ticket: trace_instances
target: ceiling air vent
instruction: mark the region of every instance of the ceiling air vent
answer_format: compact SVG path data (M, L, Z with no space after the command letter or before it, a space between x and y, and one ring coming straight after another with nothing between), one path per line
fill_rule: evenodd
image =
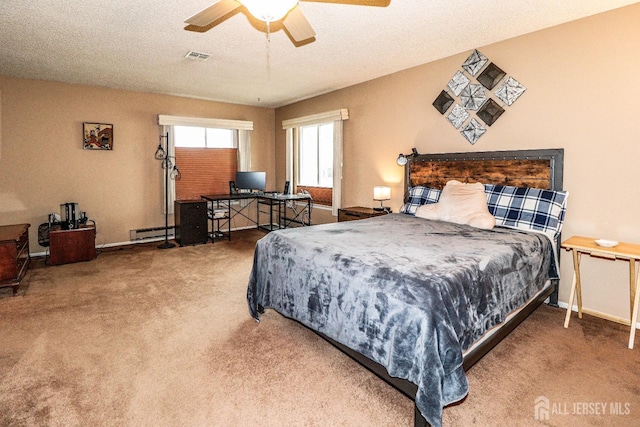
M211 56L210 54L192 51L190 51L184 57L192 60L206 61Z

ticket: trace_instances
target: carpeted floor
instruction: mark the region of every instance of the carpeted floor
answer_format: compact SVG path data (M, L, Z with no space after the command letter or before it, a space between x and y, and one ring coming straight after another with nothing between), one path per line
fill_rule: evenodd
M51 267L35 262L18 297L10 297L10 289L0 289L0 426L413 426L413 403L304 327L268 309L260 325L249 317L245 297L255 241L264 234L253 230L234 234L233 241L164 250L148 245L102 252L94 261ZM562 327L564 311L543 306L469 371L470 393L462 403L444 409L444 426L543 426L635 426L640 424L640 349L627 350L628 328L588 316L581 320L574 318L568 331ZM538 397L549 412L548 420L535 420L535 402Z

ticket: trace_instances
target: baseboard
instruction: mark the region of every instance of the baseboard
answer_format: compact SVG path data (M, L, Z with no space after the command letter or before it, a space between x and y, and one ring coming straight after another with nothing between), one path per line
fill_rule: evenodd
M586 308L583 307L582 312L586 314L605 319L614 322L622 324L626 326L630 326L630 320L599 311ZM566 302L562 302L558 302L559 307L566 310L568 308L568 304ZM578 309L576 305L572 305L572 312L578 313ZM640 322L636 323L636 328L640 329Z
M96 247L97 251L104 248L109 248L123 246L128 246L162 241L166 238L164 237L159 237L143 239L139 239L132 241L127 241L103 244ZM36 252L30 253L30 256L35 258L38 257L44 257L48 255L48 251L43 251L41 252ZM230 232L252 229L256 229L256 226L247 226L243 227L232 228ZM169 239L173 241L173 237Z
M119 242L104 244L97 246L96 247L97 250L114 247L127 246L163 241L165 237L155 237L157 238L139 239L132 241L127 241ZM30 253L31 258L44 257L48 255L48 251L44 251L40 252ZM169 239L173 241L173 238Z

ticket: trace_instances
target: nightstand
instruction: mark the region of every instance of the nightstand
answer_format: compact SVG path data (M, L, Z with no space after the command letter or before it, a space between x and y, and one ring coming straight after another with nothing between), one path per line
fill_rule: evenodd
M339 209L338 214L338 221L341 222L346 221L363 219L378 216L386 214L390 212L377 210L371 208L365 207L349 207L345 208Z
M561 244L561 247L567 250L571 250L573 255L574 274L564 326L567 329L570 320L574 297L577 295L578 318L582 318L582 302L580 272L580 259L582 254L587 254L591 256L615 260L619 259L629 261L630 287L630 322L622 322L630 325L629 349L633 349L634 343L636 326L638 315L638 307L640 296L640 277L637 277L636 265L636 261L640 261L640 245L620 242L615 247L606 247L600 246L595 243L595 239L587 237L573 236ZM589 314L596 315L594 312Z

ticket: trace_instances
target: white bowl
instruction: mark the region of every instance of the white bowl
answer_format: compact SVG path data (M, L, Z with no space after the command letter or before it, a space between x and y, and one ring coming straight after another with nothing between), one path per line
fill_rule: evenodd
M618 241L612 240L602 239L599 239L595 240L595 242L598 246L606 247L610 247L609 248L617 246L619 243Z

